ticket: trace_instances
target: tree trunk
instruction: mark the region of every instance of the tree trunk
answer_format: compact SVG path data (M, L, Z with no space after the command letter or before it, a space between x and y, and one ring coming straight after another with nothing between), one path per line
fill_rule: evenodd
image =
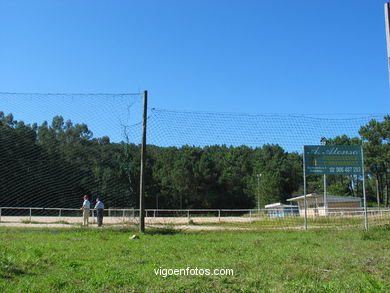
M379 189L379 185L378 178L376 178L376 188L377 202L379 208L380 205L380 198Z
M389 206L388 205L388 183L387 172L385 172L385 176L384 180L385 178L384 187L384 191L385 207Z
M351 175L350 178L349 190L351 191L352 196L355 196L355 176L353 175Z
M356 178L356 196L359 197L359 176L361 175L357 175Z

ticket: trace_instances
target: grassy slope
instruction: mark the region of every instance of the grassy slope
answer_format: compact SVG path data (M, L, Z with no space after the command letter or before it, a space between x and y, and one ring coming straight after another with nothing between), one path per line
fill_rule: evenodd
M353 230L334 231L327 230L251 232L216 232L168 234L154 233L143 235L137 241L128 239L134 233L130 231L52 230L43 231L9 230L0 230L0 292L166 292L257 292L261 291L284 292L390 292L390 227L372 229L368 232ZM234 276L172 276L165 278L155 275L154 269L167 268L234 268Z

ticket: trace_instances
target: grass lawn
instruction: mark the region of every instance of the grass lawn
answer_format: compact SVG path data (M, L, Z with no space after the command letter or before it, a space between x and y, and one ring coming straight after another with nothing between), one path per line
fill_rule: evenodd
M171 230L152 231L134 240L128 239L135 231L114 229L100 230L76 229L70 230L43 230L0 229L0 292L390 292L390 226L383 226L366 232L357 230L323 230L293 231L209 232L175 233ZM194 276L186 275L165 277L155 274L155 270L164 269L187 269L231 269L235 275L219 276Z

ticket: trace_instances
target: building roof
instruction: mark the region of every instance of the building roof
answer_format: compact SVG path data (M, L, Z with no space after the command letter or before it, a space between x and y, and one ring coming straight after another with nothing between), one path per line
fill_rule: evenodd
M361 197L343 196L327 195L327 202L361 202ZM307 194L306 197L308 199L313 198L317 198L322 200L324 197L323 193L322 195L318 194L312 193L314 194ZM294 197L286 200L291 202L296 201L304 200L304 195L296 197Z
M288 208L297 207L297 205L287 204L283 204L279 202L280 203L276 203L265 205L266 210L268 208L279 208L281 207L285 208L284 207Z

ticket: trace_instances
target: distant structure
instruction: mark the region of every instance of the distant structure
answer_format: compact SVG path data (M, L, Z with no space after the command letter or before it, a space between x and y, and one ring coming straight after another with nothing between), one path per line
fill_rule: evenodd
M299 209L297 205L290 204L275 203L271 204L265 205L265 209L268 210L268 215L271 217L276 217L295 216L299 216Z
M341 213L345 214L358 212L362 205L362 199L358 197L347 196L343 196L327 195L327 205L324 204L324 196L314 193L306 195L307 201L307 216L328 216L337 215ZM302 217L304 214L304 196L294 197L286 200L289 202L297 204L299 209L299 213Z

